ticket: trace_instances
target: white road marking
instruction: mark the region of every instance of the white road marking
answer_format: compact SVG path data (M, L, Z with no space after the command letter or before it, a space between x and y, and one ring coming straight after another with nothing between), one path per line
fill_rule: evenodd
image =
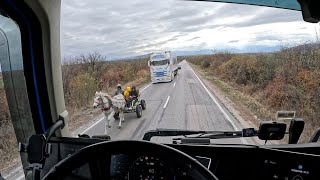
M25 179L24 174L23 172L16 180L20 180Z
M169 101L170 97L169 95L163 107L163 108L167 108L166 107Z
M105 117L103 117L101 118L93 124L84 130L81 134L84 134L88 131L93 127L95 126L102 121Z
M151 83L149 84L140 90L140 92L144 91L146 89L151 85L153 84Z
M176 84L176 81L173 85L173 88Z
M218 102L217 100L206 87L194 71L191 67L190 68L203 87L206 91L217 106L222 113L223 113L226 118L231 124L232 126L235 131L239 131L239 130L229 116ZM248 144L247 140L242 138L240 138L242 142L242 143L247 144Z
M11 178L7 176L4 176L4 179L9 180L20 180L25 179L24 173L25 172L21 171L19 172L11 177ZM19 177L16 177L17 176Z

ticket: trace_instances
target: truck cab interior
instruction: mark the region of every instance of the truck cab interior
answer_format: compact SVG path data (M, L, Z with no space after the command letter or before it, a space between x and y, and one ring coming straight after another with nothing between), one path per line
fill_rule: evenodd
M115 141L104 135L93 137L71 137L68 127L68 113L65 107L62 78L60 36L61 0L0 0L0 15L2 16L0 34L0 56L2 71L8 103L17 140L26 179L171 179L175 180L182 179L260 179L315 180L320 178L320 172L317 167L320 162L320 146L317 142L320 135L320 130L315 132L310 138L308 143L296 144L305 124L298 119L293 119L288 132L283 129L283 124L267 123L261 124L259 129L245 129L241 131L220 133L201 131L183 131L163 130L159 129L147 132L142 140L123 140ZM265 6L300 11L304 21L317 24L320 20L320 3L316 0L286 0L280 1L222 0L220 1L210 1L206 3L217 2L248 4L256 6ZM249 136L257 136L264 140L281 140L286 133L290 136L288 144L280 145L213 144L209 144L211 139L244 137L249 130ZM170 144L160 144L149 141L155 136L184 136ZM188 136L202 134L201 136Z

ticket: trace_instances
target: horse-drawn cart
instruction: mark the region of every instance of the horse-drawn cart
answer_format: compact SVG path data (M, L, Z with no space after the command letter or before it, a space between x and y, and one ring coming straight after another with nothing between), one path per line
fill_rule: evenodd
M135 112L138 118L142 117L142 111L146 109L146 104L145 100L141 99L142 100L138 99L134 99L130 104L130 106L126 105L124 108L124 113L131 113ZM114 117L116 119L118 119L118 114L115 114Z
M124 112L127 113L136 112L137 117L140 118L142 115L142 111L146 109L146 104L145 100L144 100L134 99L136 100L132 100L130 107L126 106L125 105Z

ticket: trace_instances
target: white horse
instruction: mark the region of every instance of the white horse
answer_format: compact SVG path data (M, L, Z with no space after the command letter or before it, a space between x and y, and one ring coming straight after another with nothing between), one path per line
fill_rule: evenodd
M111 97L106 93L104 93L100 91L101 92L96 92L95 95L93 106L93 108L101 107L102 112L105 114L106 122L105 129L105 133L107 133L107 128L109 128L111 127L110 122L111 118L113 117L115 113L119 113L119 121L118 128L121 128L121 123L124 122L124 109L126 102L123 95L121 94L114 96L113 98Z

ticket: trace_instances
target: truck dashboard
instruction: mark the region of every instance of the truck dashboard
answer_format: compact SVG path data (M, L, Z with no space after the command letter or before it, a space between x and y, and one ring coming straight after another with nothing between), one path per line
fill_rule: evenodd
M315 165L320 162L320 156L316 154L320 151L320 147L314 143L310 143L308 147L296 145L266 146L240 145L223 145L215 144L205 145L183 144L169 144L165 145L173 148L190 156L207 168L219 179L265 179L308 180L319 179L320 174ZM174 157L170 157L170 154L165 154L159 151L159 149L147 148L143 146L129 147L143 141L127 141L115 149L110 149L108 152L96 150L94 154L90 154L90 160L77 163L73 163L72 167L63 179L98 179L102 178L119 179L193 179L191 170L187 163ZM93 144L106 142L105 140L97 139L75 138L57 138L53 137L50 141L52 145L52 153L46 161L45 166L42 172L42 178L57 163L82 148Z

